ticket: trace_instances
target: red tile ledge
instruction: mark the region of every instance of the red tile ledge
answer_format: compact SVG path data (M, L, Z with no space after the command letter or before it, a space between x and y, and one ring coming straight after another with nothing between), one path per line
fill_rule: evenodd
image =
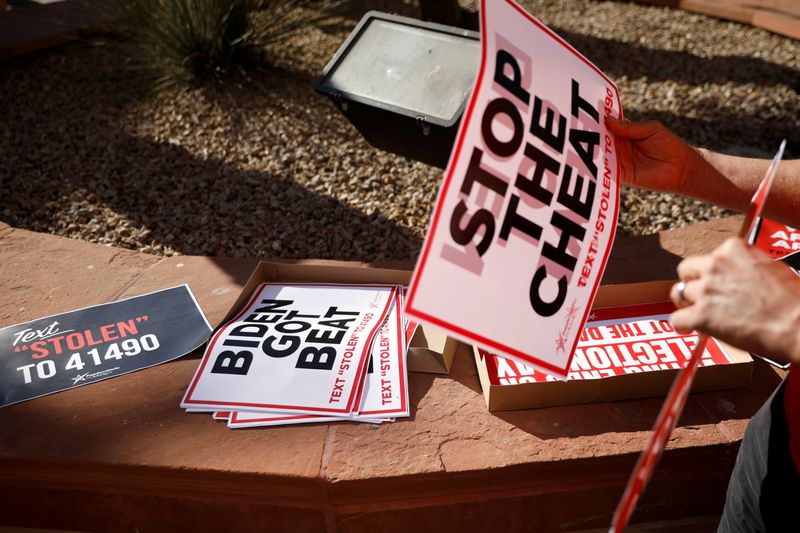
M0 410L0 523L16 526L100 531L197 529L201 530L392 531L445 529L523 531L575 530L608 526L615 504L661 404L657 399L492 414L486 410L468 349L461 347L450 376L411 374L412 418L381 426L346 423L232 431L205 415L186 414L177 406L197 363L199 352L168 364ZM214 322L220 320L246 280L255 260L195 257L161 258L0 226L0 301L8 302L0 316L0 327L39 316L187 282ZM780 374L758 363L751 388L693 395L633 522L646 522L719 514L738 444L747 421L779 381ZM668 278L682 256L706 252L736 231L737 218L700 224L651 236L618 239L605 278L606 282Z

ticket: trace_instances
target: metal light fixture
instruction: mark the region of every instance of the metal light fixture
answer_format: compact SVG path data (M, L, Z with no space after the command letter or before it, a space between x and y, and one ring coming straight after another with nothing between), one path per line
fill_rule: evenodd
M318 92L328 95L370 144L376 147L442 168L446 166L464 108L477 72L480 56L479 34L471 31L374 11L364 16L325 68L315 87Z

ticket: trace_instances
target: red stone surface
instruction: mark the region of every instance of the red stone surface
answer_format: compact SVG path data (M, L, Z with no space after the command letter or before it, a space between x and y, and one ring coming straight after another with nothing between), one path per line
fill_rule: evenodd
M666 6L748 24L796 39L800 38L800 4L795 0L633 0L643 3L659 6Z
M11 228L0 222L0 301L4 302L0 309L0 324L7 325L22 322L76 308L114 300L134 281L144 269L157 263L158 257L121 249L95 245L73 239L59 238Z
M379 426L352 423L232 430L202 414L186 414L177 406L197 365L198 352L174 362L0 410L0 524L107 531L200 530L395 531L443 529L521 531L566 531L607 526L615 505L660 406L659 398L493 414L487 412L469 350L462 346L449 376L410 375L412 418ZM214 325L221 320L245 283L255 260L190 257L159 258L0 226L0 276L0 327L41 316L187 282ZM693 395L634 520L639 522L718 514L738 444L747 421L781 379L779 373L757 362L751 388ZM671 278L681 256L709 251L739 227L736 217L645 237L618 239L604 281L615 283Z
M142 272L121 296L128 297L182 284L188 284L208 320L214 327L222 321L255 267L259 261L255 259L193 257L178 256L170 258L163 258Z
M764 10L758 10L753 14L752 25L796 39L800 39L800 16L796 15L792 16L782 13Z

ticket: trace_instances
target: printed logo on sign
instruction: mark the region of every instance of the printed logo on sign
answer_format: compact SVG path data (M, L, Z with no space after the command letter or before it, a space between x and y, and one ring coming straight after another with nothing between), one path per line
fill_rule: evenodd
M91 373L80 374L72 378L73 386L77 385L78 383L83 382L101 377L105 377L112 374L120 368L115 366L114 368L108 369L102 371Z
M566 344L569 340L577 314L579 310L575 300L573 300L568 309L564 327L559 334L556 343L557 352L558 351L562 353L566 350Z
M381 295L377 294L376 295L372 302L369 303L369 304L370 309L378 309L379 307L378 303L379 301L380 296Z

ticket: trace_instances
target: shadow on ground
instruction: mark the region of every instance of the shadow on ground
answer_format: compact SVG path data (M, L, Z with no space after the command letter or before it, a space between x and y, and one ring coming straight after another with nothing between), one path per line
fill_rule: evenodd
M261 170L243 159L241 145L249 143L257 152L283 151L281 128L259 131L245 121L252 111L242 107L242 99L257 103L259 112L302 130L324 135L330 146L344 147L357 135L327 100L315 94L308 83L295 80L288 72L276 69L256 80L253 88L232 87L227 91L210 90L205 93L207 105L219 109L222 119L214 117L225 130L218 145L209 142L213 156L183 147L181 139L158 139L134 133L138 125L127 122L125 111L136 106L136 99L145 88L126 85L132 76L108 66L92 73L74 66L65 49L43 61L61 63L62 71L82 77L72 81L86 86L86 96L79 101L58 90L59 79L50 80L39 87L49 98L28 95L27 110L16 109L9 122L1 122L0 150L5 161L0 176L3 192L2 219L12 226L76 237L81 231L96 237L106 231L122 233L122 241L114 244L136 248L136 240L161 244L183 254L268 256L293 258L313 256L341 260L409 259L415 257L421 241L406 228L388 219L376 209L368 214L337 199L338 179L352 178L330 171L332 156L310 140L306 157L318 159L322 185L315 190L297 182L291 153L272 157L278 163ZM103 219L101 209L108 209L128 220L116 228L97 227ZM25 69L0 72L0 82L13 83L15 76L38 76ZM308 103L305 108L294 108L285 103L303 93ZM78 45L102 62L105 50ZM363 242L385 242L376 249L364 250ZM75 227L66 226L64 218L73 218ZM236 153L236 157L224 158L228 151ZM327 186L328 194L317 192Z

